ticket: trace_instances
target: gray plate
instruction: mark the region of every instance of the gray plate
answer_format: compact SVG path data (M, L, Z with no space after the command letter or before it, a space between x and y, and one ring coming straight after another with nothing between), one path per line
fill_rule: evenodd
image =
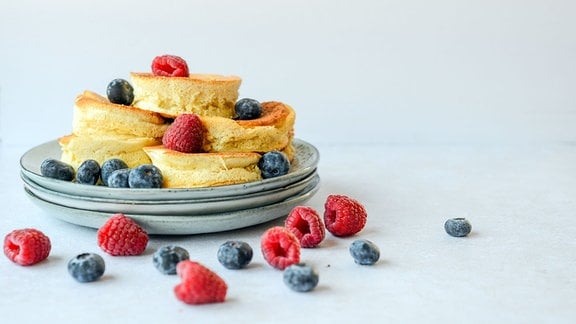
M320 186L316 185L309 190L277 203L259 207L215 214L186 216L163 213L156 215L144 215L127 213L126 215L133 219L138 223L150 234L173 235L182 235L220 232L242 228L264 223L287 215L294 207L305 204L317 191ZM112 214L103 212L73 208L49 202L38 197L25 188L29 198L49 215L58 219L74 224L94 228L100 228Z
M56 140L45 143L35 147L26 152L20 159L21 172L32 181L40 186L50 190L70 195L97 198L114 198L121 197L126 200L143 200L147 201L160 200L190 200L204 198L210 198L230 196L238 196L280 188L301 180L312 173L317 167L319 160L319 152L314 146L300 139L294 139L295 153L289 174L283 176L240 184L213 187L182 189L127 189L85 185L43 177L40 172L40 166L43 161L48 158L60 159L61 151L59 144Z

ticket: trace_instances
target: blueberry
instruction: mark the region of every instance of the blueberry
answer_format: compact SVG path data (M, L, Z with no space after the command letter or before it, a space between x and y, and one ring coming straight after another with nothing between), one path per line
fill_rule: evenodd
M253 255L253 250L251 246L247 243L242 241L227 241L220 246L218 250L217 256L218 260L222 265L228 269L240 269L245 267L251 262Z
M96 280L101 277L104 273L105 269L105 264L104 260L100 255L93 253L84 253L78 255L70 260L67 267L69 272L73 278L80 282L91 282Z
M311 267L302 263L289 265L283 272L283 280L285 284L293 290L300 292L307 292L313 290L317 285L319 281L319 276L317 272Z
M247 120L259 118L262 114L262 107L259 101L252 99L248 98L244 98L239 100L235 103L235 111L238 119L243 120Z
M42 162L40 169L41 173L44 177L52 178L60 180L68 181L72 181L75 176L75 172L74 168L70 165L64 162L54 159L47 159Z
M114 79L108 84L107 89L107 96L110 102L117 104L126 105L131 105L134 99L133 88L129 82L123 79Z
M187 250L181 247L173 245L169 245L159 248L153 255L153 263L156 268L162 273L171 275L176 273L176 267L179 262L185 260L189 260L189 254Z
M126 169L129 167L128 166L123 160L115 158L114 158L107 160L102 164L101 169L101 177L102 183L106 186L108 186L108 178L112 172L113 172L120 169Z
M128 168L129 169L121 169L113 171L109 176L107 181L108 183L108 187L113 188L129 188L129 174L132 170Z
M100 171L101 169L99 163L94 160L90 159L85 161L78 167L76 177L76 182L81 184L96 185L100 177Z
M445 231L450 235L456 237L464 237L468 235L471 231L471 224L467 219L463 218L453 218L447 220L444 225Z
M264 154L259 161L258 166L260 168L262 177L266 179L281 176L287 174L290 168L290 162L286 155L279 151L271 151Z
M155 166L151 164L144 164L136 167L132 169L129 175L129 184L130 188L161 188L163 183L163 177L161 171Z
M380 254L379 248L372 242L368 240L363 239L359 239L352 242L349 248L349 251L353 258L355 262L360 265L373 265L379 260Z

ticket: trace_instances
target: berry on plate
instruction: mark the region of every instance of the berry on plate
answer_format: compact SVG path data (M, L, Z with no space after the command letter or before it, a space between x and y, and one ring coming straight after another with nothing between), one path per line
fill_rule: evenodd
M293 233L299 240L301 247L306 248L312 248L317 246L325 239L325 227L318 213L312 207L302 206L296 206L290 212L285 221L285 227Z
M367 219L367 213L363 205L354 199L343 195L329 195L325 203L324 222L327 230L334 235L338 237L342 237L351 236L361 231L365 226Z
M154 58L151 66L152 72L156 76L179 77L189 77L189 70L186 61L182 58L178 56L172 55L162 55Z
M49 238L39 230L31 228L24 228L15 230L7 234L4 239L4 254L13 262L23 266L30 266L42 261L48 257L51 249L51 243Z
M225 267L228 269L240 269L245 267L251 262L253 255L253 250L251 246L247 243L242 241L234 240L230 240L222 244L219 248L217 254L218 261Z
M107 160L102 163L101 170L101 178L103 185L108 186L108 179L109 177L114 171L122 169L128 169L128 165L122 160L117 158L113 158Z
M260 102L254 99L248 98L244 98L239 100L235 103L235 111L238 119L243 120L247 120L259 118L262 114L262 107Z
M198 115L194 114L180 114L167 129L162 139L162 142L165 147L169 149L185 153L197 153L202 151L202 148L204 136L204 127Z
M314 289L318 285L319 279L319 275L312 267L302 263L299 263L288 266L283 273L283 282L290 288L295 291L300 292L308 292Z
M77 170L76 178L76 182L81 184L96 185L100 177L101 168L99 164L96 160L90 159L81 163Z
M107 89L107 97L110 102L117 104L129 106L131 105L134 99L134 90L131 84L127 81L123 79L114 79L108 84Z
M74 168L70 165L64 162L60 161L56 159L49 158L44 160L41 164L40 169L42 176L55 179L67 181L72 181L75 176L75 172Z
M185 260L177 264L177 272L183 281L175 287L174 290L176 297L183 302L189 304L203 304L221 302L225 301L227 290L227 285L223 279L210 269L195 261Z
M264 154L259 161L258 166L261 171L261 174L264 179L276 177L284 175L288 173L290 168L290 162L287 156L283 153L279 151L271 151Z
M149 239L147 232L132 219L121 213L112 216L107 220L103 226L98 229L97 234L97 243L100 248L107 253L113 256L130 256L142 254L146 248Z
M132 169L129 173L128 179L128 183L130 188L161 188L163 184L163 177L161 171L155 166L151 164L144 164L136 167Z
M451 218L446 221L444 225L445 231L450 235L456 237L464 237L468 235L471 231L471 224L467 219L463 218Z
M276 226L267 230L261 237L261 250L264 258L268 264L277 269L283 270L290 265L295 264L300 262L300 244L297 238L294 234L284 227Z
M349 248L349 251L353 258L355 262L360 265L373 265L379 260L380 256L380 251L377 245L371 241L363 239L359 239L352 242Z
M67 267L68 271L73 278L80 282L90 282L94 281L98 279L104 274L105 270L105 262L103 258L99 255L94 253L82 253L73 258L69 260Z
M179 246L172 245L168 245L162 247L156 251L153 255L153 264L157 270L164 274L171 275L176 274L176 268L178 263L185 260L189 260L189 252L185 249Z
M107 179L108 187L113 188L128 188L130 187L129 182L129 175L132 170L133 169L120 169L114 171L109 175Z

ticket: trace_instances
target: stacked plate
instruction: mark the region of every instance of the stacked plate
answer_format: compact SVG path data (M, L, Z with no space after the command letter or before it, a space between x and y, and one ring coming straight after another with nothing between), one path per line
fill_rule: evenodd
M317 169L320 154L314 146L302 140L296 139L292 142L295 147L295 154L289 174L283 176L241 184L201 188L179 189L126 189L78 184L44 177L40 174L40 165L47 158L60 158L61 150L57 141L51 141L33 148L21 157L21 175L26 193L39 206L52 216L70 223L94 228L98 228L114 213L123 213L134 219L151 234L164 234L173 235L217 232L237 229L267 222L287 215L291 209L308 201L318 191L320 180Z

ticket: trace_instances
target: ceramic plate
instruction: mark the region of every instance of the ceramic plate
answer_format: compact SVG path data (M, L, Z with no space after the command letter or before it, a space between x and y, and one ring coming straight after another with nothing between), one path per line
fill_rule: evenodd
M133 189L111 188L103 186L93 186L85 185L43 177L40 173L40 165L47 158L60 158L61 152L60 146L56 140L45 143L35 147L26 152L20 159L22 173L36 184L50 190L70 195L97 198L108 198L121 197L126 200L142 200L146 201L159 200L190 200L194 199L244 195L259 192L280 188L301 180L312 173L316 169L319 159L319 152L314 146L300 139L293 139L295 150L294 159L289 173L283 176L240 184L213 187L182 189Z

